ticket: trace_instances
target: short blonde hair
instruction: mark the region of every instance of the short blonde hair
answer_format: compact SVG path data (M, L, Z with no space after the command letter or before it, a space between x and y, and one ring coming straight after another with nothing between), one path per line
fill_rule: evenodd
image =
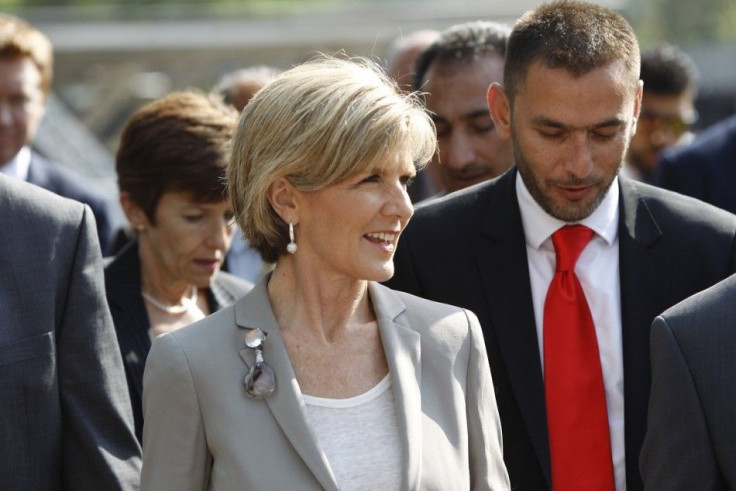
M250 102L242 113L233 141L232 154L227 173L230 195L237 220L246 238L267 262L275 262L284 252L288 241L287 226L270 205L267 193L269 186L279 178L284 178L298 190L308 192L322 189L372 168L385 157L398 151L409 150L417 167L425 165L436 151L436 138L433 124L416 96L402 94L395 82L391 81L374 62L361 58L345 59L323 56L286 71L267 84Z
M41 87L44 94L48 94L51 88L53 73L53 48L47 37L24 20L4 13L0 13L0 59L5 59L21 57L28 57L37 67L41 76Z

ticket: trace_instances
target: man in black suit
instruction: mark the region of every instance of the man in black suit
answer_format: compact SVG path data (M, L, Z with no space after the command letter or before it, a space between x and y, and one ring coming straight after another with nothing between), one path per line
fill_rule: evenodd
M716 285L687 299L664 313L654 321L651 334L652 382L648 426L641 457L641 467L646 489L669 491L701 489L714 490L736 490L736 361L736 276L732 276Z
M736 217L697 201L618 176L640 110L639 49L633 29L621 16L599 5L564 1L543 5L521 16L509 39L503 85L492 84L487 99L499 135L512 141L516 166L500 177L420 206L401 239L395 257L396 274L388 286L424 297L469 308L478 315L484 330L503 429L505 460L514 490L550 489L560 475L583 474L587 450L570 456L568 467L553 464L559 456L550 450L549 421L567 412L548 413L547 408L556 395L545 376L549 359L562 360L575 345L548 351L556 336L546 336L546 294L561 270L555 236L580 223L594 232L571 272L582 291L573 306L587 313L595 347L577 351L599 362L596 373L583 371L600 388L595 397L603 416L596 423L596 431L608 431L608 437L592 440L571 430L561 440L594 449L608 470L592 477L604 483L595 489L642 489L637 460L645 431L650 380L649 357L649 329L654 318L666 308L736 271ZM556 485L556 489L594 489L588 486ZM587 405L570 406L570 412L586 413Z
M658 167L654 183L668 189L700 199L736 214L736 195L733 184L736 180L736 114L713 125L702 133L688 146L665 152Z
M80 176L40 156L29 147L34 138L44 113L47 99L51 87L53 56L51 44L43 34L22 20L0 12L0 172L42 187L62 196L88 204L95 216L100 244L103 252L107 252L112 239L113 231L112 213L108 201Z

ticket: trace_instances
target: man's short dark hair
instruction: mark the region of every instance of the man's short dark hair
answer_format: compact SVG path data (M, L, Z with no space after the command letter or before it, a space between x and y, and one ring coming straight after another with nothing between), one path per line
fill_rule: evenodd
M690 90L695 95L698 76L698 71L692 59L685 53L671 44L662 44L642 52L641 59L641 78L644 83L644 91L660 95L680 95Z
M504 88L510 103L523 85L529 67L537 61L549 68L561 68L578 77L618 60L624 61L632 79L632 86L639 81L640 53L636 36L630 24L618 13L596 4L569 0L562 0L544 4L524 14L516 23L509 38L504 74Z
M506 55L506 47L510 32L510 27L495 22L485 21L474 21L453 26L442 32L440 38L422 53L417 60L414 72L414 90L420 90L430 66L434 63L442 64L471 63L488 54L496 54L503 60Z

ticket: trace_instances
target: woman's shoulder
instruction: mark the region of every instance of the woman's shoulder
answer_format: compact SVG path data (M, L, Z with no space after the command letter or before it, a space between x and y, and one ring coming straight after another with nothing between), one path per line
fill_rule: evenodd
M380 298L378 302L379 308L385 308L390 317L395 315L394 321L416 330L424 331L437 329L468 333L478 322L476 316L470 311L461 307L422 298L412 294L391 289L380 284L376 284L373 291Z
M235 313L234 304L217 311L198 321L159 337L154 343L167 338L167 344L175 346L186 353L188 357L200 354L204 356L211 356L222 348L231 348L235 339L239 339L238 332L243 330L238 328L235 322Z

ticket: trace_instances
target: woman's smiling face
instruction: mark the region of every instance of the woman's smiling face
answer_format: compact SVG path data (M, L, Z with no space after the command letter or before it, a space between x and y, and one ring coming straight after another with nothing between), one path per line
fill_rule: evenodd
M416 173L411 157L404 152L394 152L372 169L355 175L341 182L318 191L297 193L300 208L296 234L299 260L309 260L313 266L325 271L360 280L385 281L393 275L393 257L399 237L414 212L406 190L407 184Z

